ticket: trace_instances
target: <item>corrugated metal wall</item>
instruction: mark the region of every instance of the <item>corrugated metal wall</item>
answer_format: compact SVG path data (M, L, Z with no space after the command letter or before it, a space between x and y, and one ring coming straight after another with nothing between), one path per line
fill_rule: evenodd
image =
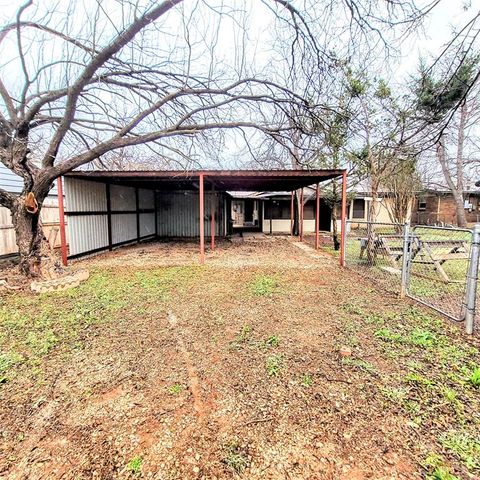
M200 233L199 220L199 192L183 191L177 192L157 192L157 213L158 235L166 237L198 237ZM215 206L215 217L216 221L215 236L224 236L224 221L223 202L224 196L219 193L205 192L205 235L210 237L210 214L212 201Z
M108 248L108 225L107 204L106 185L103 183L74 179L67 177L64 179L65 201L65 213L72 212L68 217L69 255L77 255L94 250L98 250L104 248ZM78 212L85 212L85 215L79 215ZM99 212L105 212L103 215Z
M104 183L66 177L65 182L66 212L68 219L68 229L70 241L69 256L76 256L94 251L111 248L127 243L155 236L155 196L154 191L119 185L108 185Z
M65 177L66 212L68 220L68 230L70 241L70 257L110 248L157 235L161 237L198 237L200 229L199 222L199 192L184 191L174 192L155 192L150 190L78 179ZM205 235L210 236L210 218L212 204L215 210L215 236L225 236L225 194L219 193L205 192Z

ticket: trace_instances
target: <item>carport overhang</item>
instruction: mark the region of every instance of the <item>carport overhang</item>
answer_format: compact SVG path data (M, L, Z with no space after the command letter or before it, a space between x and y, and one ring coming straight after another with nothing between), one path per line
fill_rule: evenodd
M346 171L342 169L318 169L316 170L209 170L187 171L75 171L67 173L68 177L113 184L170 192L185 190L198 191L199 195L200 215L201 219L205 218L204 205L205 182L216 192L241 191L257 191L270 192L287 191L292 192L291 222L293 228L293 192L300 189L303 198L303 188L312 185L316 185L317 199L317 224L319 214L318 210L319 184L342 176L342 234L340 262L344 265L344 238L346 215ZM200 222L200 262L205 263L205 241L204 222ZM211 249L215 248L215 238L212 234L211 243ZM66 260L66 244L62 249L62 256ZM63 201L60 207L61 223L63 219ZM317 225L316 230L316 246L318 249L318 234L319 230ZM213 214L211 220L214 225L215 219ZM301 201L301 210L303 210L303 201ZM303 219L302 211L299 218Z
M87 179L93 181L103 181L137 187L157 189L165 191L188 190L198 190L200 178L215 186L216 190L225 192L230 191L267 191L274 192L295 190L342 176L344 170L334 169L323 169L321 170L215 170L193 171L82 171L70 172L65 176Z

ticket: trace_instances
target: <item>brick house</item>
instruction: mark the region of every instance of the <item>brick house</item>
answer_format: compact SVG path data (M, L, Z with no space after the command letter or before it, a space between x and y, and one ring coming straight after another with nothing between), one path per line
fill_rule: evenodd
M449 191L432 189L428 189L416 196L415 204L412 216L412 223L421 224L439 224L456 225L456 208L454 199L452 195ZM467 223L470 224L480 223L480 189L466 192L465 197L465 210Z

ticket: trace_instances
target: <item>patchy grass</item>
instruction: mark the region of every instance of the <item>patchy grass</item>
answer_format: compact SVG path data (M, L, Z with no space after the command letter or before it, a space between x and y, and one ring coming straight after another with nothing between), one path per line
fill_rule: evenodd
M55 455L79 477L84 469L97 470L99 478L140 475L182 478L240 476L254 480L277 475L280 467L293 478L308 478L318 466L318 458L311 453L318 442L336 446L329 453L332 479L355 474L345 470L344 451L372 478L395 476L448 480L478 476L479 400L479 357L475 339L466 338L446 321L376 291L351 274L324 261L307 260L309 268L276 266L277 250L267 266L214 265L177 267L148 267L143 256L131 268L117 255L118 268L91 269L91 278L79 288L62 293L37 296L23 293L0 296L0 380L9 386L0 386L2 432L7 449L0 461L0 470L14 477L16 465L33 460L27 443L32 436L31 412L42 428L55 427ZM51 453L51 437L38 441L34 455L42 459ZM346 437L337 434L345 429L345 417L352 432L361 432L353 450ZM386 441L400 460L393 466L383 456ZM191 372L198 377L199 391L186 391ZM341 359L337 351L340 345L352 346L352 357ZM179 320L174 327L168 321L169 310ZM290 283L297 287L282 295ZM397 472L405 464L406 472Z
M440 442L443 447L453 454L466 465L469 470L475 473L480 473L480 439L465 431L459 431L453 430L447 432L440 437Z
M251 293L256 296L271 296L278 291L279 287L279 279L278 275L259 274L255 276L248 286Z
M365 308L349 301L343 308L361 320L379 344L380 351L386 359L393 359L397 364L397 374L382 376L383 385L379 390L394 408L400 408L410 419L412 424L435 434L437 451L431 454L439 456L442 450L447 450L465 467L470 471L478 473L480 466L480 444L478 438L478 428L474 427L475 435L464 430L472 422L478 424L480 420L475 406L478 402L478 383L480 379L480 370L476 362L478 355L478 348L468 345L462 337L458 338L451 334L454 328L444 321L414 307L407 307L397 312L369 315ZM428 478L435 479L453 479L457 478L450 467L445 465L443 460L438 464L430 464ZM364 365L361 360L348 358L341 362L371 374L368 364ZM448 429L453 425L463 426L463 430L459 431Z
M14 378L16 367L23 365L34 373L39 373L38 366L42 358L48 355L54 348L60 348L66 352L82 347L84 333L98 325L107 323L122 322L131 315L139 315L139 304L145 311L164 307L168 302L170 292L183 290L195 279L199 272L199 267L169 267L135 272L123 271L121 275L115 270L93 270L89 279L77 288L62 292L48 293L37 295L28 294L6 295L0 299L0 380L4 383L10 381Z

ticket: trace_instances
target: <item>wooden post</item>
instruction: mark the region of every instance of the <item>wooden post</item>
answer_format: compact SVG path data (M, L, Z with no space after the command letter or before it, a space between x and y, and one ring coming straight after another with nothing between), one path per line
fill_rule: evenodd
M315 249L318 250L319 248L319 226L320 204L320 194L319 183L317 183L316 188L316 205L315 226Z
M63 265L66 266L68 265L67 250L66 236L65 221L64 205L63 190L62 177L58 177L57 184L58 199L59 211L60 235L61 243L61 256Z
M204 214L204 174L200 172L199 177L199 211L200 219L199 217L200 226L199 224L200 230L200 263L203 264L205 263L205 237Z

